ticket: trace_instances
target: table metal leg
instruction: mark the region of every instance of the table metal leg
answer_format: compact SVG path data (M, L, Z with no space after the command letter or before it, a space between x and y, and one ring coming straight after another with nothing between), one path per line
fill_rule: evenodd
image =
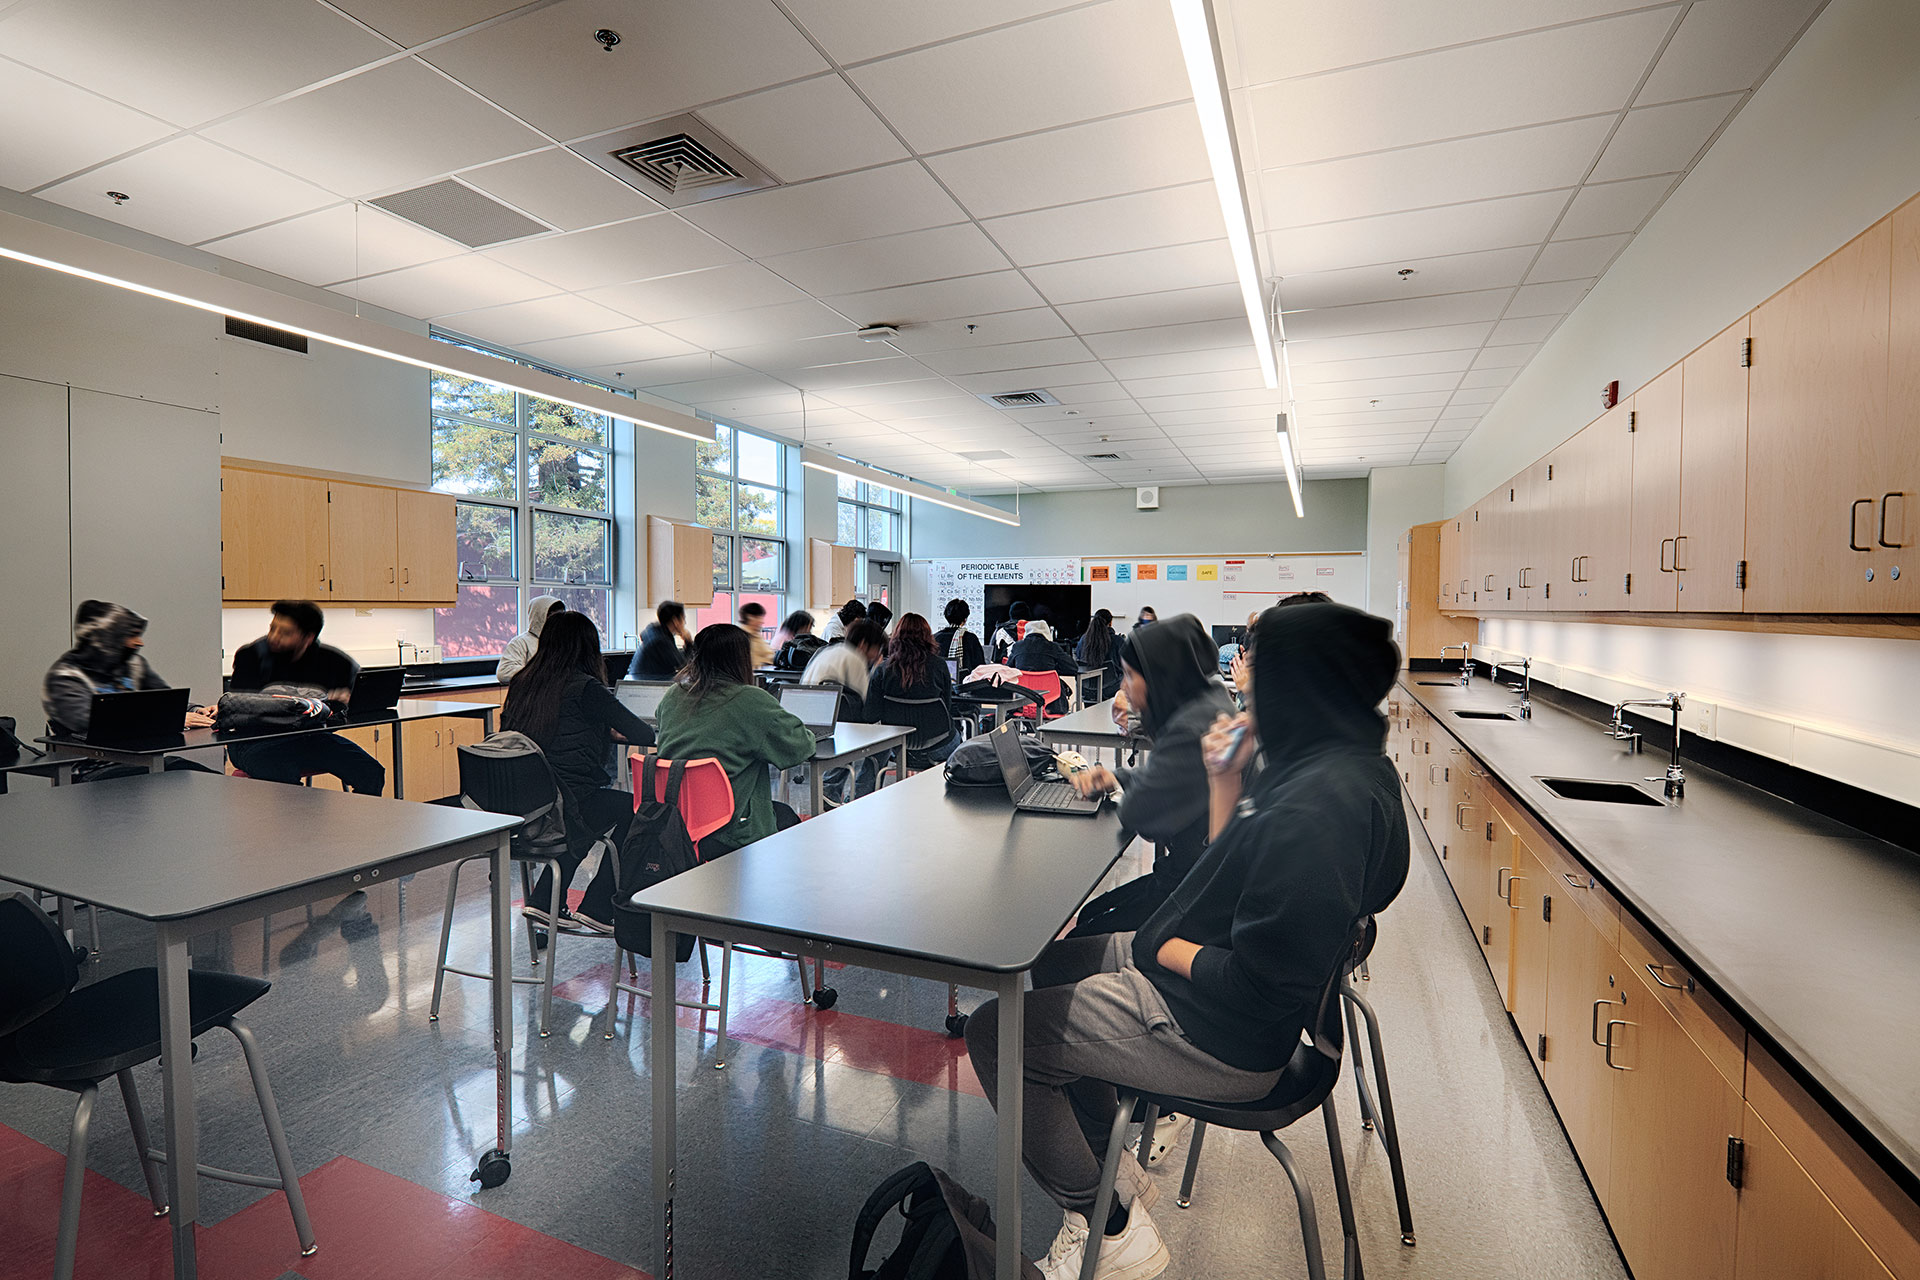
M490 737L496 732L497 712L495 707L489 706L482 716L484 734Z
M808 764L810 787L810 802L809 817L818 817L824 810L824 795L823 776L826 768L816 761Z
M673 1234L674 1187L676 1156L676 1086L677 1080L676 1013L674 983L677 936L668 929L665 916L656 912L652 921L651 997L650 1001L652 1102L652 1178L658 1251L655 1262L657 1280L674 1280ZM815 795L819 791L816 772Z
M998 1062L995 1212L997 1280L1019 1280L1021 1273L1021 1229L1020 1196L1022 1161L1025 973L1003 975L998 993Z
M392 727L392 794L397 800L406 798L404 787L404 725L396 722Z
M163 755L152 755L146 759L147 771L151 774L164 772L167 758Z
M163 922L155 925L163 1076L164 1138L168 1155L166 1169L175 1280L191 1280L198 1275L195 1241L198 1207L197 1121L192 1076L192 1046L189 992L190 961L187 934L183 926Z
M511 1175L510 1152L512 1126L512 1058L513 1048L511 951L512 935L511 835L504 833L498 835L491 859L491 969L493 1038L496 1057L496 1146L482 1155L470 1181L478 1181L484 1189L502 1184Z

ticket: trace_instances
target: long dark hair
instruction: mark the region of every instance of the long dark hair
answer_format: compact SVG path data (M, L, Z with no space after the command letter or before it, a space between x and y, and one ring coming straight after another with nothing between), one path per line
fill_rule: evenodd
M883 603L875 603L868 608L867 618L885 631L893 617L892 611Z
M1111 651L1114 638L1113 617L1110 611L1103 608L1094 612L1083 640L1082 661L1096 665L1105 665Z
M843 624L850 626L853 622L867 616L867 607L855 597L847 601L838 611L838 616Z
M697 698L720 689L750 682L752 675L752 656L751 641L747 633L732 623L720 622L704 627L694 638L691 656L678 678L690 697Z
M899 618L885 652L885 659L898 672L901 688L911 688L919 685L927 678L928 664L936 656L930 624L922 615L908 611Z
M538 742L550 739L558 732L561 707L567 687L576 675L583 674L604 685L607 679L598 628L585 613L570 611L551 614L542 630L537 651L510 682L508 696L501 713L502 729L524 733Z

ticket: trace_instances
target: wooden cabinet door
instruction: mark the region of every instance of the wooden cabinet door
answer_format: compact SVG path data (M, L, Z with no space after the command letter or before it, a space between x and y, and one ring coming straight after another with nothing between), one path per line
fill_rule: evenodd
M1742 1187L1738 1194L1738 1227L1734 1270L1735 1280L1893 1280L1893 1273L1882 1263L1760 1116L1749 1107L1744 1110Z
M329 532L331 592L334 599L353 601L389 601L399 599L398 558L398 513L397 490L367 485L334 483L329 486Z
M353 742L378 760L387 771L386 783L381 795L391 799L394 795L394 784L392 774L392 741L393 725L342 729L338 731L339 736ZM342 792L345 786L338 778L330 774L321 774L312 778L312 787Z
M1871 562L1875 570L1875 612L1920 612L1920 198L1898 209L1891 218L1893 244L1890 355L1890 421L1875 454L1877 467L1875 537Z
M397 491L399 580L398 599L408 602L452 604L457 596L457 556L454 496L414 490L401 490Z
M1674 548L1677 608L1685 612L1740 612L1744 607L1740 565L1745 556L1748 417L1748 370L1745 360L1750 318L1744 317L1683 360L1680 451L1679 535Z
M292 597L328 600L329 568L327 481L313 478L222 467L221 524L223 599L255 601Z
M1612 1116L1615 1072L1604 1063L1604 1051L1594 1038L1599 1021L1619 1016L1617 984L1623 970L1617 952L1584 911L1576 908L1557 911L1549 930L1548 989L1546 1015L1547 1049L1543 1065L1546 1083L1563 1124L1603 1206L1607 1206L1613 1129Z
M1488 842L1488 854L1491 860L1492 878L1487 887L1482 924L1482 943L1490 970L1507 1009L1513 1010L1512 961L1513 957L1514 913L1509 899L1510 883L1518 856L1516 834L1499 806L1489 805L1488 813L1491 838Z
M1439 521L1436 606L1443 612L1453 612L1458 608L1462 578L1462 522L1456 517Z
M1581 433L1583 513L1579 568L1582 607L1587 610L1616 611L1637 607L1628 583L1633 455L1631 400L1608 411ZM1631 584L1637 592L1638 579Z
M446 769L447 756L445 722L440 719L406 721L399 726L403 774L400 798L415 801L432 801L450 794Z
M1631 479L1629 513L1629 545L1626 572L1631 576L1632 588L1625 606L1635 611L1671 612L1678 608L1677 544L1680 530L1683 383L1684 365L1675 365L1642 388L1631 399Z
M1727 1177L1729 1140L1740 1137L1743 1103L1738 1093L1691 1040L1642 974L1622 965L1618 1010L1607 1010L1602 1023L1603 1059L1614 1073L1611 1163L1606 1207L1610 1223L1636 1280L1731 1280L1739 1196Z
M1894 485L1888 391L1891 297L1892 219L1879 222L1752 312L1753 365L1750 372L1746 506L1747 610L1757 612L1871 612L1887 600L1885 573L1866 580L1868 568L1889 566L1875 547L1878 500ZM1899 517L1910 526L1919 511Z
M1541 1064L1541 1045L1546 1032L1547 987L1550 956L1549 904L1553 893L1546 862L1533 848L1527 830L1515 827L1513 855L1516 864L1509 879L1507 896L1512 918L1511 971L1508 1006L1526 1048L1538 1068Z
M1575 440L1569 440L1548 454L1533 470L1532 481L1533 534L1528 583L1529 605L1535 611L1559 611L1577 607L1572 598L1571 572L1572 550L1582 513L1576 473L1568 464L1575 451Z

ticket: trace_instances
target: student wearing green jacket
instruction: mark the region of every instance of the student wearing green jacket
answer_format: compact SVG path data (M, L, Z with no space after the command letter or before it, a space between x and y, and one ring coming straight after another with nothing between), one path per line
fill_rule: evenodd
M663 759L718 758L730 779L735 805L733 822L701 840L705 859L743 847L799 820L791 809L773 801L770 770L791 768L812 759L816 746L812 731L752 680L751 642L745 632L728 622L704 627L694 639L691 659L679 682L662 699L656 717L656 749Z

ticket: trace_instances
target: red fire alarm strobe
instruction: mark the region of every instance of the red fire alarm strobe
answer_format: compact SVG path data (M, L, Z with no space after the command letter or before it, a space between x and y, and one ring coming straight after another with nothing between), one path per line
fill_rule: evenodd
M1601 399L1603 409L1611 409L1619 403L1619 382L1615 380L1607 383L1603 388Z

